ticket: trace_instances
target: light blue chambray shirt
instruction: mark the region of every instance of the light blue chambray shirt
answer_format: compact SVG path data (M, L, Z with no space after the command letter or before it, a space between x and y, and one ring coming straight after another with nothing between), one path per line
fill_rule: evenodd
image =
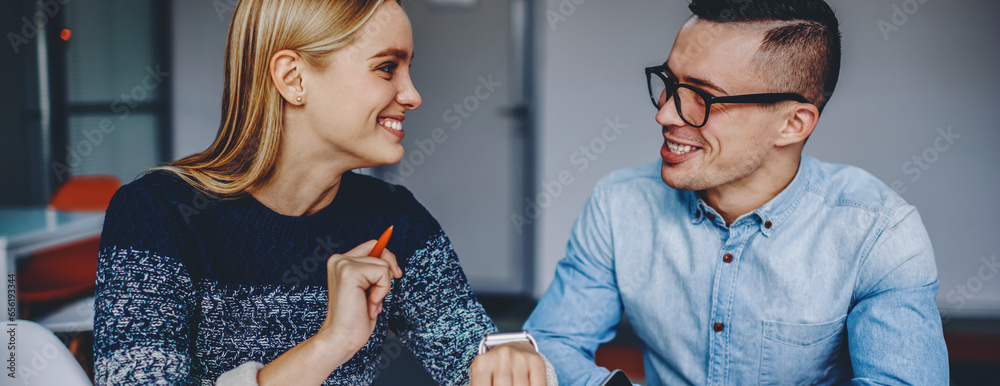
M660 178L660 161L612 173L600 181L572 229L565 258L558 263L555 279L524 326L536 339L541 352L553 363L562 385L598 385L610 372L593 364L596 348L614 337L624 309L642 345L648 385L795 384L894 384L943 385L949 382L948 360L939 312L935 304L938 282L932 246L917 211L876 178L858 168L824 163L804 156L795 178L777 197L727 227L722 218L693 192L670 189Z

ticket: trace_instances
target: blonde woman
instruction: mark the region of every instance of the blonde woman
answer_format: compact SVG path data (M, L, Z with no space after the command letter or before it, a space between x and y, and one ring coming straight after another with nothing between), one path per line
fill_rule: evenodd
M412 56L412 33L407 17L397 2L376 0L242 0L234 13L227 44L222 122L215 142L206 150L150 172L119 190L108 208L101 246L95 321L96 380L98 384L370 384L374 379L383 340L393 330L440 384L545 385L547 365L528 341L510 343L476 356L482 338L496 329L471 291L448 239L432 216L403 188L353 173L353 169L396 163L402 159L405 112L418 108L422 100L410 81L408 69ZM380 257L367 257L376 237L391 224L396 232Z

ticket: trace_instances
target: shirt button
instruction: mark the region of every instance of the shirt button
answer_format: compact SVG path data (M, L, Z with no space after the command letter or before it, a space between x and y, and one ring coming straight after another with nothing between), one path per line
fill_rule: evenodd
M726 263L731 263L733 260L733 255L728 253L724 255L723 260Z
M764 225L764 226L766 229L770 229L772 226L772 222L770 221L766 221Z
M714 222L715 220L715 215L711 213L706 213L705 215L707 219Z
M716 332L720 332L724 330L724 324L722 323L715 323L713 326L713 330Z

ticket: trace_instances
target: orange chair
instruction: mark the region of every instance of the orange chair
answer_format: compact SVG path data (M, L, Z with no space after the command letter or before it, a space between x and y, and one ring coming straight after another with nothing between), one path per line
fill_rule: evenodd
M28 319L31 303L59 303L92 294L95 286L97 261L99 246L99 236L35 252L20 264L17 271L19 287L17 293L22 306L22 318ZM112 176L82 176L70 178L59 188L50 201L49 209L61 211L105 211L115 192L121 184L118 179Z
M49 208L58 211L105 211L109 204L110 200L122 183L114 176L93 175L89 176L72 177L63 184L50 199Z
M18 287L17 295L21 308L21 319L27 319L36 311L44 312L93 295L95 289L100 237L93 237L35 252L27 259L22 260L17 269ZM114 176L80 176L69 178L53 195L48 205L49 209L59 211L105 211L111 199L121 184ZM93 366L92 333L72 333L68 341L69 350L90 376Z

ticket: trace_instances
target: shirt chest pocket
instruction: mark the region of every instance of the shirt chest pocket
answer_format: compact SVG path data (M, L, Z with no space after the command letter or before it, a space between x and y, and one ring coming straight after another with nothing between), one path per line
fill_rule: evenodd
M845 321L846 315L832 321L816 324L797 324L768 321L763 321L763 333L760 370L760 384L765 385L797 385L830 384L837 383L840 372L838 368L842 346Z

